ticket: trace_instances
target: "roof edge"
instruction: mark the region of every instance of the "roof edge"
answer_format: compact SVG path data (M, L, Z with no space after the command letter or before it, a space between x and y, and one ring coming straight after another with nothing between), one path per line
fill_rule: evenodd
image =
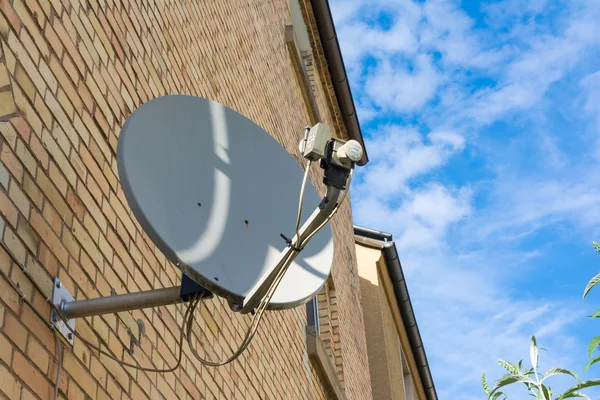
M334 89L340 109L348 134L350 138L358 141L363 147L363 156L357 164L364 167L369 161L367 152L350 87L335 28L328 0L310 0L320 37L325 57L326 58Z

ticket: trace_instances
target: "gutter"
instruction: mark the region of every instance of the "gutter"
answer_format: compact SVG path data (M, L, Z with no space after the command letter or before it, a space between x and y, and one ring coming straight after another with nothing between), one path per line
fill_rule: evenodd
M427 400L438 400L437 394L418 327L414 313L408 290L397 250L391 234L354 226L354 232L359 242L372 246L375 241L379 241L379 247L382 251L387 269L394 288L394 293L409 340L410 345L414 355L420 377L423 385ZM364 238L368 240L360 240Z
M351 139L357 140L363 147L364 152L362 159L357 163L360 167L366 165L369 161L356 110L338 40L329 5L328 0L310 0L315 18L325 57L327 61L330 74L332 79L332 83L346 128Z

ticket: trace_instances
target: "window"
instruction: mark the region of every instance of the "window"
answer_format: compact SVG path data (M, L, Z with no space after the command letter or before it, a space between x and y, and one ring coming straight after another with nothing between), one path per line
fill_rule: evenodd
M330 277L325 286L317 296L307 303L307 348L309 356L313 362L317 364L323 375L329 384L332 391L337 399L345 399L344 388L344 382L342 358L336 295L332 278Z
M318 316L319 314L320 337L325 347L326 351L334 366L340 383L344 386L343 365L339 322L336 293L334 284L332 278L330 277L321 292L317 295L318 303Z
M307 29L298 0L291 0L290 5L291 17L292 25L285 26L285 39L301 90L304 101L310 120L311 125L316 124L320 119L315 97L313 55Z
M400 350L402 362L403 378L404 382L405 400L414 400L414 393L412 376L407 362L405 356L400 347L400 343L398 339L398 345Z

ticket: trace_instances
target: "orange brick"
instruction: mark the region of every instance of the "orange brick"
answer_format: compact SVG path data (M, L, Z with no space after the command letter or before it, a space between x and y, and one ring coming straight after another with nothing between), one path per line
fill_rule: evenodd
M42 214L43 218L45 219L57 236L61 234L62 230L63 222L61 217L52 206L51 204L47 203L44 206Z
M68 229L64 229L62 233L62 242L73 258L78 261L80 252L80 247L72 234Z
M57 34L54 28L48 23L46 23L44 31L44 35L56 53L59 58L62 57L63 49L63 44L61 40Z
M16 131L12 124L6 121L0 121L0 132L10 147L14 149L16 145L16 141L18 136Z
M48 324L49 318L50 320L49 307L47 310L48 314L44 316L44 320L40 319L36 313L27 304L22 307L21 321L46 349L51 349L55 348L55 339L53 331L49 328Z
M89 130L90 134L94 139L96 143L104 155L106 159L110 159L112 156L109 146L105 142L105 137L103 136L94 120L87 113L83 115L83 121L85 125Z
M24 264L26 260L26 256L27 252L26 248L19 238L17 234L7 226L4 231L4 236L3 240L6 245L13 254L19 263Z
M87 171L83 163L83 162L79 156L76 151L71 151L70 157L69 159L73 168L82 181L85 181L87 176Z
M0 211L3 215L5 220L11 224L15 229L17 225L18 213L18 209L14 205L8 196L2 191L0 191Z
M18 225L17 233L21 240L22 240L32 253L36 254L39 241L39 237L32 229L25 219L21 218L19 222L19 227Z
M4 145L0 154L0 159L3 163L16 179L21 184L23 180L23 167L21 163L14 154L8 146Z
M91 373L100 384L103 388L106 384L107 372L103 365L100 363L96 357L92 357L91 359L90 370Z
M0 365L0 390L4 393L9 396L9 399L18 399L20 396L21 385L11 373L4 365ZM8 2L4 1L0 5L0 9L2 4L6 3Z
M25 217L28 220L29 213L30 203L26 196L18 185L17 185L13 179L10 184L9 196L15 205L21 212Z
M0 117L5 118L10 116L14 114L17 110L15 106L15 102L12 95L11 91L0 92Z
M51 252L48 247L43 244L45 243L40 243L39 256L39 261L43 266L50 276L58 276L58 261L54 255Z
M84 400L87 398L82 390L74 380L69 380L67 395L68 399L77 400Z
M25 167L31 175L35 175L35 171L37 167L36 165L36 161L29 150L20 139L17 143L16 152L17 157L21 160Z
M31 131L26 121L21 116L12 117L10 121L14 128L21 136L24 142L27 143L30 141Z
M44 374L48 372L49 364L49 354L41 345L38 341L30 337L29 342L27 348L27 355L38 367Z
M96 390L97 386L93 378L73 355L71 352L65 352L64 356L63 367L67 373L73 377L76 377L77 382L90 397L94 398L96 395Z
M102 191L106 195L108 195L110 188L109 184L104 175L91 155L88 150L88 149L83 146L80 146L79 153L83 162L86 166L91 174L99 185Z
M77 93L75 88L69 84L69 86L64 86L59 87L57 94L57 98L60 103L72 120L73 114L73 109L78 115L82 115L83 105L82 101Z
M81 139L84 144L88 145L90 140L90 134L87 127L82 119L78 115L74 115L74 121L73 125L77 134ZM78 150L79 142L76 137L69 136L69 138L73 144L74 148ZM84 113L84 120L86 117L87 113Z
M41 294L46 298L48 298L52 295L53 285L52 281L46 270L31 257L28 257L27 264L29 275L41 290Z
M33 83L25 71L20 64L16 64L15 77L17 82L21 87L29 99L33 102L35 97L36 89Z
M78 185L77 189L77 193L85 206L96 222L99 226L101 231L104 232L107 225L106 220L100 209L91 194L84 185ZM89 179L88 182L93 182L93 179ZM92 185L88 185L93 191ZM100 199L101 202L101 196Z
M76 220L74 220L73 225L73 234L78 241L88 254L92 260L99 268L103 268L103 261L102 254L100 253L92 239L80 223Z
M17 84L12 86L15 103L24 117L37 135L41 135L41 130L43 126L42 121L39 117L34 109L21 90Z
M0 63L0 88L3 88L11 84L11 83L5 63Z
M72 226L73 215L66 203L61 195L52 183L42 171L38 169L36 181L39 187L56 210L65 222L68 227Z
M62 66L63 64L64 69L73 82L78 82L79 80L79 72L77 68L72 60L70 56L65 56L62 61Z
M21 39L26 46L27 47L31 47L37 51L37 47L45 57L48 57L49 51L48 47L44 39L40 33L38 25L31 17L31 15L23 3L19 0L13 0L13 6L16 12L19 16L22 22L28 30L32 37L27 40L23 40L25 31L21 31Z
M6 337L2 334L0 334L0 360L4 361L7 365L11 365L13 347L12 345Z
M58 83L54 75L50 69L47 63L41 58L38 68L40 73L48 85L48 87L52 93L56 93L58 87Z
M32 152L36 158L39 162L43 169L47 170L48 168L49 159L48 154L37 136L33 135L31 138L29 145ZM31 174L34 176L36 174Z
M77 87L79 95L80 95L83 102L83 103L89 112L93 109L93 99L91 93L83 81L84 80L79 80L78 86Z
M24 386L21 392L21 400L37 400L37 397L29 390L25 387Z
M68 186L67 181L64 176L60 169L58 168L54 162L50 162L49 175L50 178L55 185L63 196L66 196Z
M40 58L39 53L36 48L32 44L30 37L25 30L22 30L18 39L14 34L10 33L7 41L19 62L23 67L23 68L40 93L43 93L45 89L45 83L37 68L37 64Z
M100 234L100 231L97 224L95 222L93 218L88 214L84 217L84 221L83 225L87 231L94 242L96 244L98 244L98 238Z
M0 4L0 9L6 17L8 21L14 30L18 33L20 30L20 21L19 17L9 2L3 0Z
M54 18L53 27L63 47L73 59L74 62L77 66L81 74L85 74L85 64L79 52L69 36L60 18Z
M42 240L45 242L48 247L65 268L68 264L68 253L58 238L42 217L36 210L32 210L30 222L33 227L37 232Z
M38 0L25 0L25 3L31 12L32 13L32 17L35 23L37 28L41 28L44 26L45 18L45 11L37 1ZM48 13L49 15L49 8Z
M104 164L104 158L99 146L98 145L96 141L97 140L91 140L87 148L98 165L101 166Z
M83 221L85 210L84 206L81 201L78 195L70 188L68 188L67 195L67 202L73 211L80 221Z
M19 320L17 320L11 313L7 313L5 317L4 333L17 347L23 351L25 351L26 346L27 342L27 332Z
M44 375L43 375L22 355L18 352L15 352L13 362L13 370L20 379L28 383L29 388L36 394L43 399L50 398L52 392L52 388L49 382Z
M53 122L53 118L51 113L47 106L45 105L43 97L37 92L34 102L34 106L39 115L47 129L51 129Z

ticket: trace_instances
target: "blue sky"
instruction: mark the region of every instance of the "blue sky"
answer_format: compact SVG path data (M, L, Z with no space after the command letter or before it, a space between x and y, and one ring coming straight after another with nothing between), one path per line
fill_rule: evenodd
M584 317L600 307L600 290L584 302L580 298L586 282L600 270L600 259L594 252L590 242L600 239L600 134L600 0L543 0L465 1L451 0L333 0L331 6L371 162L359 171L351 191L356 224L393 233L399 250L440 399L481 399L480 374L485 370L492 379L503 374L495 362L500 357L515 361L528 357L529 337L534 333L547 352L542 353L542 368L561 366L581 371L586 361L587 341L600 332L600 325ZM600 366L583 376L600 377Z

